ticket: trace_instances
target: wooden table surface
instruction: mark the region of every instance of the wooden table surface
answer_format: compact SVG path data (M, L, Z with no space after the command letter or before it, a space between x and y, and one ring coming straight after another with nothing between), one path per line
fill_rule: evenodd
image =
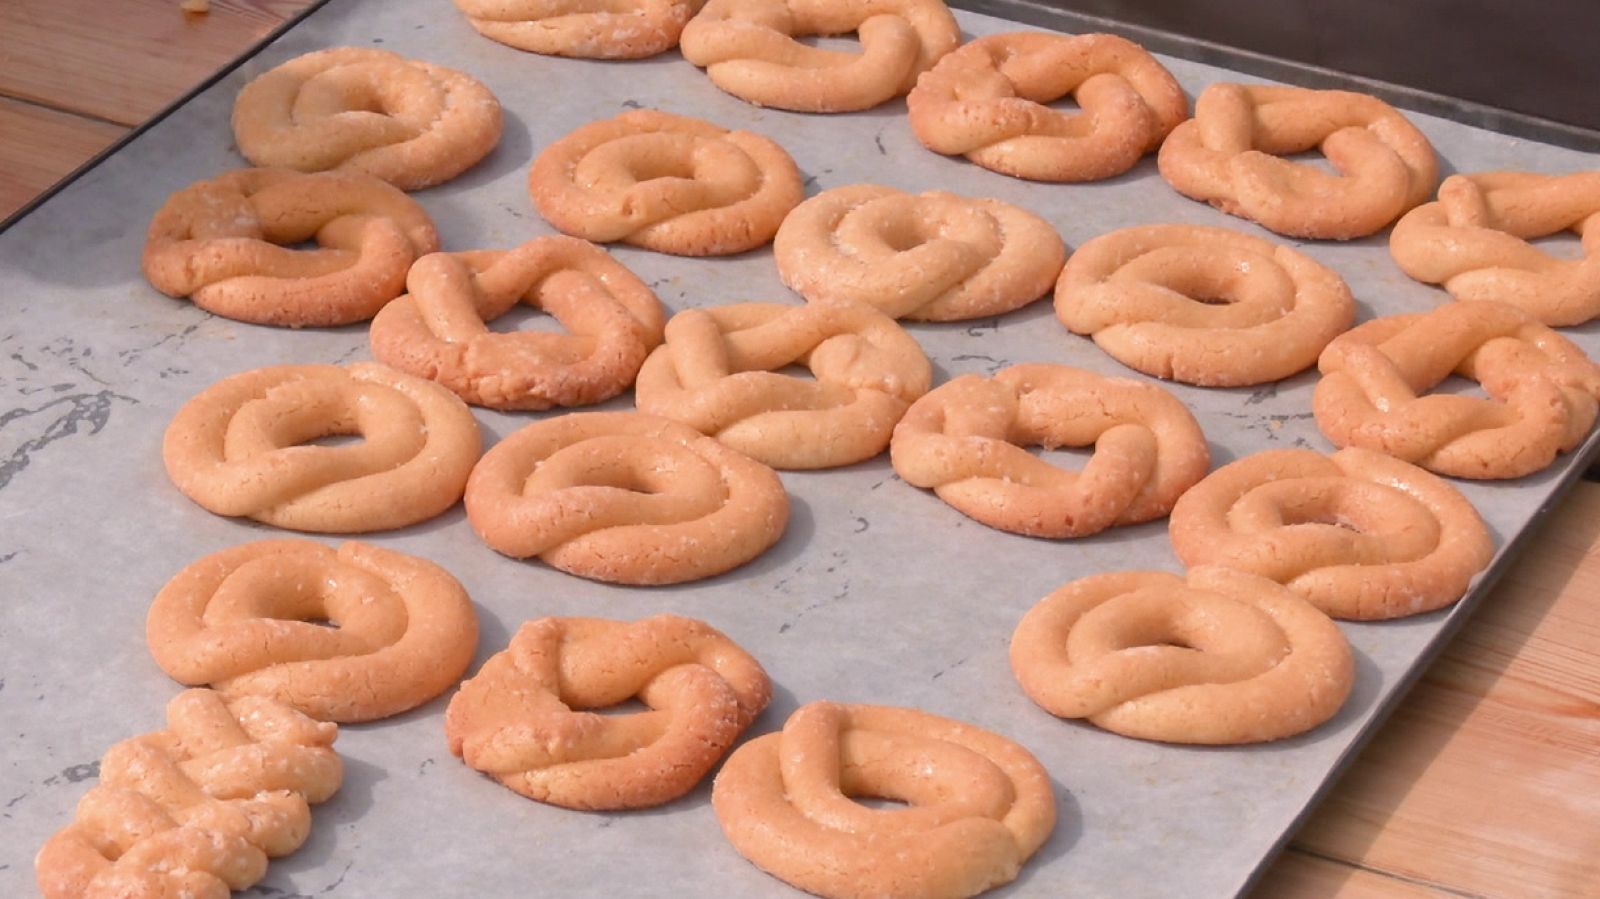
M1360 756L1256 890L1257 897L1513 897L1600 896L1600 484L1582 483L1540 529L1528 550ZM0 0L0 219L10 213L253 44L305 4L306 0L214 0L208 16L184 14L175 0Z

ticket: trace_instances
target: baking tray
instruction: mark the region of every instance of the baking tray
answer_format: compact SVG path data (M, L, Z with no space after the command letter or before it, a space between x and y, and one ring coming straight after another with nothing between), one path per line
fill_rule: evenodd
M145 223L171 191L241 164L226 123L235 93L246 80L299 53L342 44L378 46L470 71L486 82L506 107L506 135L492 156L460 179L414 196L434 215L447 249L505 247L551 232L528 202L523 177L536 150L582 123L637 106L657 107L775 136L799 162L810 192L861 181L996 197L1040 212L1075 246L1114 228L1152 222L1212 223L1281 239L1174 193L1147 159L1127 175L1098 184L1058 186L1021 183L921 149L909 132L902 103L832 118L759 109L723 94L675 54L625 64L564 60L520 53L477 36L445 0L334 0L110 154L0 235L0 294L8 305L0 351L0 756L0 895L31 893L33 851L69 817L111 742L161 726L163 704L177 691L146 652L142 626L150 598L182 565L221 548L284 532L208 514L181 497L164 476L158 452L164 426L185 399L229 373L271 364L368 359L364 327L289 332L234 323L156 294L137 272ZM1343 624L1357 659L1357 685L1342 712L1311 734L1265 746L1219 749L1145 744L1051 717L1028 701L1010 676L1006 645L1022 612L1062 582L1091 573L1136 567L1178 570L1161 521L1061 543L992 532L894 477L885 457L839 470L783 474L794 508L785 539L753 563L709 582L649 589L604 586L498 556L475 539L459 508L418 526L365 539L438 561L463 581L479 607L483 632L476 666L529 617L573 614L633 618L666 611L703 618L733 636L769 668L777 695L751 733L773 731L800 703L821 698L913 706L994 729L1028 746L1052 773L1061 817L1055 832L1015 883L993 895L1210 896L1242 892L1345 763L1504 569L1518 542L1578 475L1600 441L1592 438L1545 472L1510 483L1460 484L1488 522L1500 553L1467 599L1450 610L1384 624ZM462 766L444 747L441 699L392 720L343 728L338 746L348 765L344 788L317 812L307 846L273 865L253 895L677 896L708 891L747 897L796 894L739 857L722 837L708 803L709 783L661 809L613 814L573 812L524 800ZM999 319L909 327L933 359L938 380L1029 360L1129 374L1086 339L1067 334L1044 301ZM1197 413L1218 464L1274 446L1328 447L1310 416L1311 374L1257 389L1209 390L1167 385ZM786 298L767 249L712 261L613 249L672 308ZM1379 237L1345 243L1294 243L1349 280L1362 317L1432 308L1445 294L1403 277ZM1412 116L1439 148L1445 172L1514 167L1556 172L1594 166L1593 157L1422 115ZM1253 80L1204 64L1164 59L1192 96L1213 80ZM489 444L536 417L475 411ZM1004 20L958 12L970 37L1015 29ZM1592 325L1565 332L1596 356L1600 334Z

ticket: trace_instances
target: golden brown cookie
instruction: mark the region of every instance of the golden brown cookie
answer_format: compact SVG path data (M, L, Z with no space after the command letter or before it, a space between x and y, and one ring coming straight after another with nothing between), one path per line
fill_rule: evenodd
M530 424L495 445L473 470L466 491L467 514L475 531L493 549L518 559L536 556L549 565L582 577L623 584L669 584L710 577L746 563L780 539L788 519L788 497L778 476L770 469L683 425L653 416L616 412L567 414Z
M329 365L273 366L228 376L186 402L167 428L162 455L169 477L186 496L215 514L246 517L291 530L355 533L397 528L431 518L457 502L480 452L479 429L468 408L444 387L370 362L341 367ZM319 447L313 441L335 436L361 436L360 442Z
M336 169L370 174L403 190L417 190L450 180L480 161L498 143L502 128L501 104L481 82L458 71L373 48L341 47L305 54L288 61L253 79L239 92L231 118L238 150L256 165L315 172Z
M676 47L685 24L699 9L705 0L453 0L478 33L512 47L541 54L594 59L635 59L653 56Z
M774 257L784 283L810 300L844 299L874 306L892 317L926 321L952 321L1003 314L1034 301L1050 290L1065 260L1066 248L1051 224L1025 209L995 200L973 199L936 191L915 195L882 186L863 184L830 189L805 201L785 218L774 241Z
M629 388L643 360L662 340L665 315L655 295L638 277L596 246L574 238L551 236L533 239L512 250L432 254L416 262L407 278L409 293L386 306L372 322L369 337L375 359L397 369L441 383L470 404L505 410L529 410L596 404ZM523 330L501 333L490 331L485 323L508 312L520 302L550 314L568 333Z
M270 540L245 544L211 554L185 567L158 592L147 617L147 641L158 665L178 682L211 686L226 697L265 696L323 721L354 722L383 718L417 707L450 688L465 671L476 649L478 628L473 605L459 582L442 568L423 559L356 542L343 543L337 550L306 540Z
M992 528L1032 536L1078 538L1114 526L1144 522L1165 515L1179 496L1204 476L1210 463L1206 440L1189 409L1167 391L1147 382L1110 378L1062 365L1032 364L1003 368L990 379L968 374L945 383L914 403L894 431L890 454L896 471L909 485L933 489L943 501ZM1021 448L1027 446L1094 446L1094 454L1080 472L1062 471Z
M404 290L406 271L415 259L439 247L431 218L416 202L384 182L359 173L333 172L306 175L282 169L243 169L197 183L171 195L151 221L142 260L143 273L154 287L172 297L186 297L213 314L253 323L296 327L341 325L367 319ZM317 249L295 249L293 245L314 240Z
M725 635L699 620L661 614L632 623L591 618L542 618L522 624L506 649L490 658L450 701L444 722L451 752L515 792L541 802L582 810L634 809L660 805L690 792L769 702L772 687L761 665ZM649 710L637 713L605 714L596 710L639 699Z
M715 779L711 801L724 833L739 853L770 874L798 888L823 897L969 897L1010 882L1055 828L1055 798L1048 773L1025 748L1002 736L967 724L914 709L814 701L795 710L780 732L752 739L732 754ZM906 804L903 808L871 808L855 801L856 796L889 799Z
M1163 572L1137 571L1095 575L1067 583L1027 612L1013 636L1010 653L1013 672L1029 697L1050 713L1062 718L1087 718L1097 726L1129 737L1175 743L1240 744L1282 739L1311 729L1332 717L1346 701L1355 675L1350 647L1337 625L1312 605L1270 580L1226 568L1206 566L1191 569L1185 578Z

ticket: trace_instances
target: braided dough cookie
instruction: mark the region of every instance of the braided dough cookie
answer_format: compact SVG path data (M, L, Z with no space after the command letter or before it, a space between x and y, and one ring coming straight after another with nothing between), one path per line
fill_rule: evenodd
M982 167L1014 177L1053 182L1076 182L1106 179L1127 171L1144 155L1157 149L1169 132L1188 117L1188 100L1172 75L1138 44L1110 34L1067 35L1040 33L1007 33L980 38L943 57L933 69L922 76L907 98L911 126L918 140L931 151L947 155L962 155ZM1070 95L1082 111L1067 114L1044 105Z
M759 106L818 113L859 111L870 108L911 91L919 75L960 44L960 29L942 0L711 0L683 31L680 48L686 60L705 70L717 88ZM823 49L798 42L798 37L839 35L854 32L862 45L859 53Z
M442 386L370 362L341 367L329 365L273 366L235 374L202 391L181 408L165 432L163 458L168 475L187 497L215 514L246 517L289 530L352 533L398 528L436 516L460 499L469 474L481 451L478 427L466 405ZM317 446L315 439L359 434L361 441L341 446Z
M151 221L142 258L143 273L154 287L172 297L188 297L198 306L217 315L258 324L290 326L333 326L366 320L403 291L407 270L415 259L439 247L432 219L414 200L382 181L357 173L301 174L285 170L244 168L198 183L172 194ZM319 248L301 251L292 245L314 240Z
M1438 180L1437 160L1429 140L1397 110L1375 97L1357 93L1291 87L1219 83L1209 86L1197 99L1194 118L1179 125L1162 145L1157 161L1162 176L1181 193L1288 236L1325 239L1350 239L1375 233L1429 198ZM1318 148L1339 174L1331 175L1313 166L1277 158Z
M1490 535L1472 505L1448 483L1404 461L1367 450L1348 448L1327 456L1305 448L1269 451L1244 457L1213 472L1179 499L1170 516L1171 542L1186 566L1221 565L1280 582L1332 617L1359 620L1388 619L1430 611L1458 601L1474 575L1488 565L1494 551Z
M1347 285L1336 273L1295 250L1228 229L1183 225L1156 225L1121 229L1088 241L1067 262L1055 289L1055 314L1072 332L1092 336L1097 345L1120 362L1146 374L1207 387L1252 385L1285 378L1311 365L1325 345L1354 322L1355 304Z
M1189 409L1167 391L1142 381L1107 378L1063 365L1031 364L1003 368L990 379L968 374L945 383L913 404L894 431L890 454L896 471L909 485L933 489L941 499L985 525L1009 532L1042 537L1079 537L1114 526L1140 523L1165 515L1180 495L1205 476L1210 460L1205 438ZM1021 445L1092 446L1096 450L1081 472L1062 471L1021 449Z
M1024 862L1043 844L1056 823L1055 801L1048 774L1031 753L1011 740L974 726L913 709L814 701L795 710L780 732L751 739L732 754L713 782L712 804L724 832L739 853L770 874L805 891L826 897L970 897L1014 880ZM897 799L908 807L875 809L853 801L855 796Z
M634 809L660 805L690 792L769 702L772 687L761 665L725 635L699 620L661 614L632 623L589 618L543 618L522 624L507 649L490 658L450 701L444 724L451 752L519 794L541 802L582 810ZM636 699L649 708L646 712L610 715L590 711Z
M1481 479L1515 478L1541 470L1582 441L1595 421L1600 393L1600 369L1578 347L1518 307L1497 303L1469 301L1443 305L1428 313L1389 316L1364 323L1330 343L1318 362L1323 376L1313 394L1313 408L1320 431L1336 445L1374 449L1448 476ZM1421 395L1453 374L1479 382L1487 397L1445 394Z
M704 0L453 0L478 33L511 47L542 54L594 59L637 59L653 56L674 48L686 23L698 11Z
M719 575L754 558L780 539L788 518L788 497L774 471L687 427L668 420L624 412L568 414L527 425L492 448L472 472L466 491L466 507L473 529L494 550L518 558L536 556L549 565L575 575L608 582L647 585L676 583Z
M405 190L417 190L448 181L477 163L493 149L502 134L501 104L481 82L461 72L376 49L343 46L298 56L255 78L242 89L233 107L232 126L240 152L258 166L273 166L311 172L335 169L367 173Z
M1457 300L1486 300L1504 302L1523 308L1544 324L1555 326L1579 325L1600 316L1600 170L1556 176L1519 172L1493 172L1449 176L1439 188L1438 200L1410 211L1395 226L1390 239L1390 252L1405 273L1418 280L1443 285ZM1526 242L1570 229L1582 239L1584 259L1559 259Z
M911 403L930 389L932 368L917 342L890 318L868 306L841 301L796 306L768 303L749 303L679 312L667 322L665 343L648 357L635 384L639 411L677 420L777 469L835 468L868 459L887 449L893 429ZM814 381L780 374L778 370L797 363L810 370Z
M1310 604L1269 580L1226 568L1207 566L1190 569L1186 577L1151 570L1100 574L1070 582L1043 599L1024 615L1013 637L1010 652L1012 671L1028 696L1053 716L1087 719L1099 727L1134 738L1174 743L1226 745L1272 741L1305 732L1332 718L1347 698L1355 676L1350 646L1337 625Z
M188 690L167 704L168 729L127 739L109 748L99 764L99 783L79 800L74 821L51 836L35 857L37 884L44 899L109 899L113 897L186 897L226 899L231 891L248 889L264 876L268 859L295 852L310 833L309 806L327 800L342 782L342 763L331 747L338 732L334 724L317 722L273 700L248 696L227 700L210 690Z
M701 120L645 109L586 124L546 147L530 167L528 186L533 203L543 217L563 233L597 242L620 241L664 253L689 256L730 255L758 247L772 239L785 215L805 198L801 177L792 159L776 142L752 132L730 131Z
M925 321L953 321L1004 314L1031 302L1049 291L1065 260L1066 248L1051 224L1027 210L995 200L967 198L937 191L914 195L884 186L861 184L828 190L800 204L783 222L774 241L775 260L784 283L810 300L845 299L873 306L893 317Z
M432 254L416 262L406 280L410 292L385 307L373 320L369 334L374 358L397 369L439 382L471 404L506 410L533 410L598 403L628 389L647 354L663 340L664 313L654 293L640 279L597 246L573 238L553 236L534 239L512 250ZM531 330L495 333L485 323L504 314L520 302L550 314L570 333L556 334Z
M389 717L420 705L451 687L469 666L477 644L478 620L465 590L447 571L425 560L353 541L334 549L303 539L253 542L214 553L182 569L157 595L147 616L147 641L158 665L181 684L210 685L225 696L263 695L324 721L353 722Z

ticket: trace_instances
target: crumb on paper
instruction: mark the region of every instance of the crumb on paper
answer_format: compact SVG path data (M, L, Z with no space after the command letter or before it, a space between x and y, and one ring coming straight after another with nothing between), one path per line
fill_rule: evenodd
M209 12L210 6L210 0L180 0L179 6L184 12L198 14L204 14Z

